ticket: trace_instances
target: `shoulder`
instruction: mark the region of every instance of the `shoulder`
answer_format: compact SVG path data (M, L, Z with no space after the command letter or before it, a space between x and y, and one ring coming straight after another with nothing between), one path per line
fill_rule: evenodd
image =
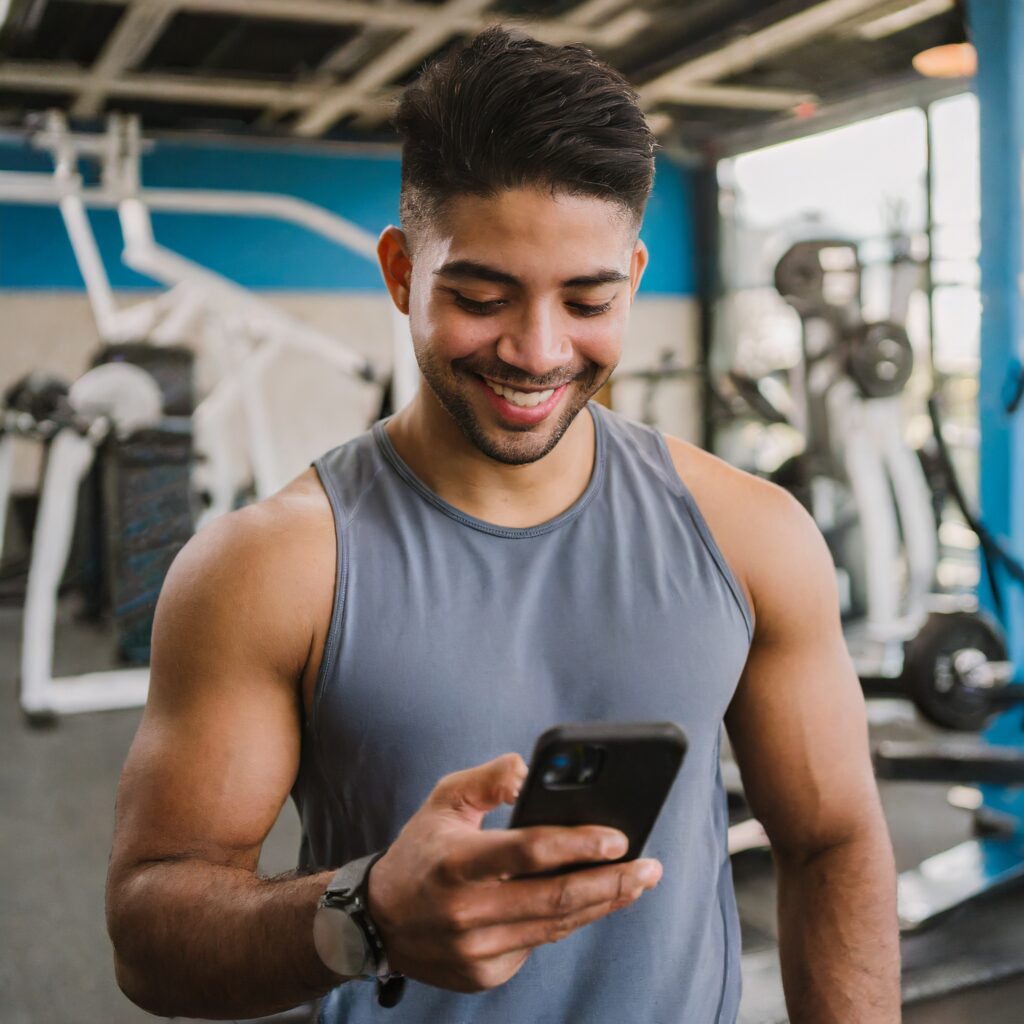
M270 498L217 518L193 536L177 556L165 580L158 607L156 627L174 635L213 639L232 647L244 641L273 652L291 667L301 654L304 660L326 603L329 608L334 593L335 537L331 508L314 470L309 470Z
M755 615L758 635L763 636L792 599L810 593L817 599L835 583L831 557L819 529L804 507L787 491L770 482L743 471L688 442L666 435L665 440L674 468L690 492L723 555L746 594Z
M167 579L177 582L183 578L199 583L205 580L215 584L228 581L258 582L265 572L288 566L295 570L286 574L291 578L302 575L304 568L311 565L324 542L330 540L333 544L333 521L329 502L313 471L309 470L280 491L266 499L217 518L193 536L178 555Z

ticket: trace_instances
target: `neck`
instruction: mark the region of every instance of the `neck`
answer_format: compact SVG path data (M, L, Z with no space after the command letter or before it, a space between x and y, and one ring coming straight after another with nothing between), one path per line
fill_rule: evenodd
M592 473L595 451L594 425L589 413L581 411L551 452L534 463L511 466L488 457L470 442L424 384L415 399L390 420L386 430L395 449L417 477L442 499L467 514L499 526L526 528L548 521L570 507L584 493Z

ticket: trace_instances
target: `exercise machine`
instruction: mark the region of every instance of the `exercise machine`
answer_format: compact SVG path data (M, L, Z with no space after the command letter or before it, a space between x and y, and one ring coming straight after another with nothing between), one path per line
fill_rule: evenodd
M53 667L59 589L67 565L75 529L81 484L96 460L97 452L109 442L126 442L148 429L158 427L163 417L163 398L158 385L148 373L134 365L110 363L95 367L65 389L51 378L30 377L9 389L0 438L0 519L5 518L10 499L11 450L16 437L44 442L47 448L31 552L24 611L19 694L22 709L30 723L41 724L60 714L134 706L144 702L148 683L148 669L122 669L55 678Z
M392 316L394 374L390 377L361 355L217 273L161 245L154 238L151 211L270 217L296 224L375 262L375 239L369 233L326 210L289 196L185 189L149 189L142 186L142 156L147 148L137 119L113 114L102 133L73 132L62 113L52 112L32 127L27 144L52 156L53 173L0 172L0 202L58 207L83 279L101 341L108 345L145 343L162 347L186 344L196 349L213 381L190 417L196 452L193 484L206 500L198 525L234 507L246 491L265 498L303 470L330 443L341 443L375 419L384 385L391 380L396 404L403 403L417 384L406 320ZM6 443L0 442L0 505L6 510L10 492L11 444L18 423L49 446L28 579L22 660L22 706L29 718L143 704L149 677L144 667L59 679L53 678L52 661L58 589L70 549L79 486L108 435L126 442L131 432L124 417L131 375L141 396L141 379L124 366L123 390L107 396L111 402L85 408L69 397L69 406L30 424L24 415L6 420ZM302 423L302 416L281 415L274 400L275 365L285 353L299 353L323 366L322 378L370 385L360 402L338 404L330 423L317 419L313 436L291 428ZM123 263L158 283L157 295L122 307L114 295L88 215L91 208L115 208L124 240ZM98 369L71 387L79 397L101 377ZM87 185L79 168L83 162L95 166L98 185Z
M214 382L195 408L195 444L199 454L198 483L209 499L203 522L232 508L247 476L258 499L276 491L322 451L327 431L335 444L365 429L391 376L358 353L218 273L156 242L151 212L200 213L231 217L265 216L293 223L375 263L376 239L367 231L320 207L290 196L195 189L154 189L142 187L142 157L147 148L137 118L112 115L103 134L72 132L63 113L50 112L29 138L29 145L53 157L53 174L0 172L0 201L59 207L83 279L101 340L111 343L145 340L157 345L186 343L194 346ZM316 438L289 436L289 418L274 414L275 363L289 350L321 361L325 374L370 385L372 394L355 410L339 402L333 418ZM120 308L113 293L87 213L90 208L115 208L124 240L123 263L161 285L157 296ZM392 316L395 404L404 404L417 384L406 319ZM98 186L86 186L78 166L83 160L97 165Z
M861 305L861 266L857 244L844 238L800 241L786 251L775 267L775 288L801 319L802 358L796 368L793 390L796 427L806 440L805 449L777 471L776 479L793 490L807 505L826 538L837 564L841 596L847 612L847 639L861 676L891 675L899 671L903 644L923 626L937 566L937 535L928 484L919 461L907 443L903 393L913 371L913 350L903 324L918 269L911 261L893 262L889 319L879 322L865 322Z

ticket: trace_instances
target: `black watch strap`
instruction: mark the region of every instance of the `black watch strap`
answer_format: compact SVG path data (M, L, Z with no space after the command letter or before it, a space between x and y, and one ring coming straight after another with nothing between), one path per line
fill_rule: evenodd
M382 937L369 912L368 903L368 879L371 868L387 852L386 848L346 864L338 872L322 898L321 904L343 910L360 929L369 948L377 984L378 1003L385 1008L395 1007L404 993L405 981L404 976L389 969Z
M404 993L406 978L402 975L397 973L389 976L386 980L378 979L377 984L377 997L379 1005L385 1008L391 1008L397 1005Z

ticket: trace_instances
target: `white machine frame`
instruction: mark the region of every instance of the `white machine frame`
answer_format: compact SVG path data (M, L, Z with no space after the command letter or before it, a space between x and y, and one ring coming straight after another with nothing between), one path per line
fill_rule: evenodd
M860 676L897 678L902 670L904 642L917 633L927 619L939 554L937 531L924 469L905 440L906 426L905 394L888 397L864 397L846 371L838 354L818 361L806 372L806 356L792 374L804 401L794 403L797 429L807 436L810 428L812 396L825 404L832 447L837 453L846 475L865 538L865 557L866 618L845 629L848 646ZM917 273L916 264L907 261L896 268L892 276L889 318L894 323L905 323ZM805 348L809 331L815 344L819 332L827 338L830 329L822 319L810 316L804 320ZM903 580L893 567L900 564L901 555L905 558L906 576Z
M245 422L246 451L257 497L266 497L292 476L276 457L261 399L260 377L284 346L315 354L342 374L381 383L380 375L365 358L215 272L155 243L149 211L268 217L294 223L376 264L376 241L370 233L325 209L293 197L273 194L184 189L149 189L141 187L141 155L146 148L137 119L113 114L103 135L70 132L64 114L51 112L30 143L53 157L54 173L0 172L0 202L59 207L103 342L113 343L146 337L158 344L175 344L197 331L206 345L214 346L220 370L217 382L196 408L193 421L198 445L208 457L210 505L201 523L232 508L237 480L237 451L225 446L229 422ZM143 705L148 691L148 669L124 669L59 678L53 676L58 590L70 550L79 485L92 463L101 427L87 437L68 427L53 437L43 478L25 602L20 697L23 709L30 718ZM166 286L157 296L122 308L117 304L87 213L88 208L116 208L124 239L124 264ZM394 367L392 387L396 405L409 399L418 383L407 321L397 315L392 319ZM0 546L11 492L13 437L5 433L0 440ZM77 165L82 157L100 161L100 185L85 187Z

